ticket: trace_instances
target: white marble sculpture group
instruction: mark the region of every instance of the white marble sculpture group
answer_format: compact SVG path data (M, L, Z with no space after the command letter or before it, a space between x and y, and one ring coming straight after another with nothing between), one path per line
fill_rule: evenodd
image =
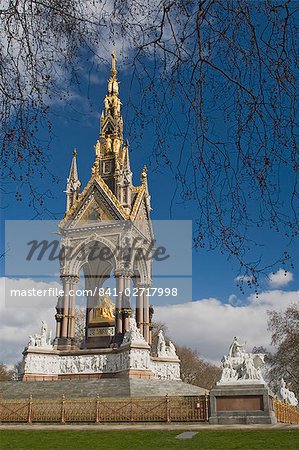
M176 357L176 350L174 344L170 341L169 341L167 346L164 335L162 330L160 330L158 334L157 354L158 357Z
M51 342L52 336L52 332L50 331L49 333L47 323L44 321L42 321L40 334L30 335L27 347L33 347L48 348L52 348Z
M282 400L289 404L293 406L298 406L298 401L294 393L295 392L290 391L286 386L286 384L283 378L281 379L280 388L280 396Z
M134 318L130 318L129 321L129 329L125 334L123 339L122 346L129 344L138 344L147 345L147 343L144 338L144 337L140 332L137 326L136 321Z
M247 353L244 349L245 344L239 344L239 337L234 337L232 344L230 345L228 354L222 358L222 375L218 384L233 384L237 383L244 384L265 384L261 370L264 363L264 354L259 353L255 354L251 353Z
M234 337L231 346L230 344L228 355L223 356L222 361L222 373L220 381L217 383L218 385L233 384L266 384L262 374L261 369L264 364L264 354L258 353L256 354L248 353L244 350L245 344L240 344L238 337ZM279 394L280 399L289 404L296 407L298 406L298 401L294 393L287 388L284 379L282 378L280 383Z

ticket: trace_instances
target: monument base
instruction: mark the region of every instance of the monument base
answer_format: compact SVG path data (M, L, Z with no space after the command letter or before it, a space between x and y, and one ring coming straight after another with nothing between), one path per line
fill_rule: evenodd
M63 350L55 348L30 347L25 349L23 360L22 381L42 381L73 380L92 380L106 378L136 378L141 379L180 380L180 362L176 355L172 355L163 357L153 357L150 353L149 344L145 343L131 344L123 345L117 348Z
M14 400L28 399L31 394L34 399L61 399L63 394L67 399L86 398L95 398L97 395L102 398L126 398L133 397L137 398L174 396L179 397L202 396L209 393L206 389L179 381L173 380L159 380L155 379L149 380L141 379L115 378L105 379L97 380L93 379L87 380L55 381L42 383L33 381L29 382L19 382L9 381L0 383L0 395L1 399L16 399Z
M265 384L221 384L210 390L210 409L211 407L209 422L212 424L274 424L277 422L274 411L272 399L269 390Z

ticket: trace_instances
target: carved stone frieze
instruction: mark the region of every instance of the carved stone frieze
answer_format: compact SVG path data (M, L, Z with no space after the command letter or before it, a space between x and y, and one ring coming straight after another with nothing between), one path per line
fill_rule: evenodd
M154 378L164 380L180 380L180 370L179 361L167 361L157 358L151 358L149 349L145 348L131 348L129 347L118 352L114 352L102 354L96 354L82 355L78 354L66 355L57 354L54 350L51 352L46 352L27 349L23 361L23 368L24 374L55 375L80 374L103 373L107 374L121 372L131 369L140 371L145 370L150 370L154 373Z

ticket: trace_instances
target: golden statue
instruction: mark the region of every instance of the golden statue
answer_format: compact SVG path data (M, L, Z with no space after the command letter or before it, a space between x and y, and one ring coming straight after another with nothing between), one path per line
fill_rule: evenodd
M109 295L105 294L104 295L100 295L98 301L98 305L93 309L93 313L92 322L113 322L115 318L114 311L115 308L113 303L110 298Z

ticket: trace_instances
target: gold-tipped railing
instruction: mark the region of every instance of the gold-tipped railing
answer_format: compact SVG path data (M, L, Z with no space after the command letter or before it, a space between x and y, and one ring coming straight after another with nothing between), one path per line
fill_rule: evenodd
M288 404L275 398L273 398L273 404L275 413L277 420L277 422L291 424L299 424L299 408Z
M209 395L199 396L171 397L172 396L158 397L132 398L105 398L97 396L96 398L72 399L67 399L64 395L59 399L35 399L31 396L27 399L22 400L4 399L0 399L0 422L25 422L29 423L42 422L70 423L75 422L95 423L116 422L201 422L208 421L209 415Z

